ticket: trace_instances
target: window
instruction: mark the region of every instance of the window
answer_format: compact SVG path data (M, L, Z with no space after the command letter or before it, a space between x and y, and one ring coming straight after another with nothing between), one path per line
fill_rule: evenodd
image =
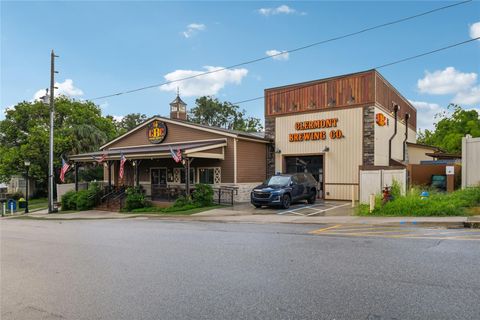
M185 170L184 168L180 170L180 181L181 183L185 183L186 181L185 172L186 174L186 168ZM195 182L195 172L194 168L190 168L190 184L192 184L192 186Z
M214 184L214 168L201 168L199 171L199 182L205 184Z

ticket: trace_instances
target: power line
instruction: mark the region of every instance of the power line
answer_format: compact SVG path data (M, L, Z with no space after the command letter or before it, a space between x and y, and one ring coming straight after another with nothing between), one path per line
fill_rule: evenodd
M136 92L174 83L191 79L214 73L223 71L246 65L269 59L288 53L291 53L303 50L316 46L350 37L384 27L396 24L410 20L433 13L439 11L448 9L457 6L472 2L473 0L464 1L441 7L437 8L414 15L381 24L375 26L362 29L358 31L349 33L328 39L313 43L289 50L284 51L271 55L262 57L236 64L226 67L208 71L194 75L178 79L151 85L107 95L97 97L90 99L91 101L113 97Z
M480 39L480 37L476 37L478 38L473 38L468 40L457 43L433 50L419 54L405 58L381 65L368 69L366 70L378 69L386 67L397 64L414 59L431 54L441 51L445 50L465 44L475 41ZM232 104L236 105L245 103L262 99L264 99L264 95L259 97L256 97L232 103ZM295 87L295 88L287 90L280 92L274 93L274 95L284 94L289 92L294 91L299 89L299 87Z

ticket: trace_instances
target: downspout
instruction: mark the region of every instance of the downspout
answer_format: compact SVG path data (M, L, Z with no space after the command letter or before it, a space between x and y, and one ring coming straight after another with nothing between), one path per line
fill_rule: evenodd
M390 139L389 140L389 162L388 164L389 166L392 159L392 141L396 135L397 131L397 125L398 111L400 107L396 104L394 102L394 132Z
M409 113L406 113L405 116L405 138L403 142L403 161L406 161L406 145L408 138L408 121L410 117Z

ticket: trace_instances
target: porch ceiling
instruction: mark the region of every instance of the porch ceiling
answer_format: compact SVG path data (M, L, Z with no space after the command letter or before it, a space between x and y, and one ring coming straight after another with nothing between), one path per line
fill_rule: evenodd
M197 158L207 158L224 159L224 152L218 153L209 152L210 150L227 146L227 142L226 139L217 139L213 140L194 142L175 143L158 145L147 146L115 148L115 149L94 152L75 155L70 156L69 159L78 162L94 162L104 155L106 156L106 160L119 160L123 153L128 160L140 159L161 158L171 158L170 147L175 151L179 149L182 150L182 155Z

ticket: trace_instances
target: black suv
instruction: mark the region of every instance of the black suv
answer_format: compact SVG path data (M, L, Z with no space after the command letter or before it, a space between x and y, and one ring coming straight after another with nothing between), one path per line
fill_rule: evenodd
M251 193L251 203L258 208L264 205L267 206L280 206L285 209L289 207L291 203L300 200L307 200L309 204L313 204L315 202L317 191L317 182L313 176L309 173L295 173L293 174L278 174L271 177L262 184L254 188Z

